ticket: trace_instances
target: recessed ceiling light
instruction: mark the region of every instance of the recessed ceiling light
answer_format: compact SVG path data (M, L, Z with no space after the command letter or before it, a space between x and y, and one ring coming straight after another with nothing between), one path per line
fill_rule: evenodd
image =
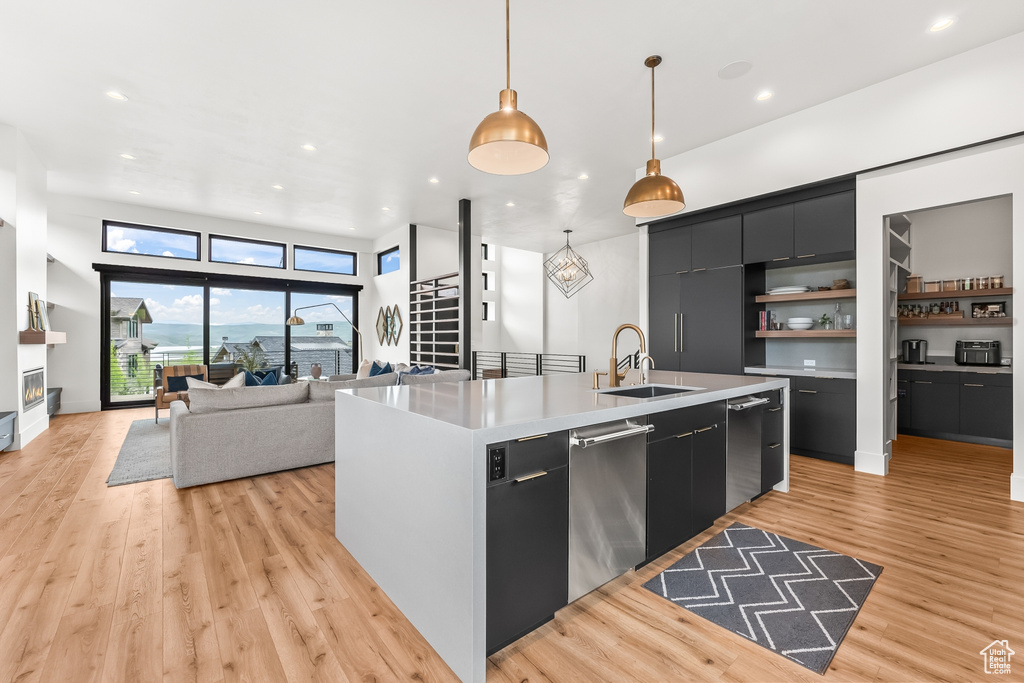
M510 201L506 203L507 208L508 207L514 207L515 205L515 203L511 201Z
M433 177L429 179L429 181L430 183L435 184L439 183L439 179L435 177Z
M584 180L589 179L589 175L585 173L581 174L578 177L579 180Z
M759 93L756 97L756 101L767 101L773 97L773 92L765 90Z
M262 212L260 211L253 211L253 214L258 215L262 215Z
M127 101L129 98L121 92L113 90L110 90L105 93L108 97L117 101Z
M278 190L282 190L284 189L283 186L279 184L276 184L272 186L272 189Z
M120 157L127 160L134 160L137 158L133 155L128 153L121 153Z
M751 62L744 60L739 60L730 63L721 68L718 72L719 79L728 80L738 78L749 72L753 66Z
M382 209L380 210L387 212L391 210L389 207L382 207Z
M304 150L310 152L315 152L317 149L314 145L310 144L304 144L300 147Z
M929 29L932 32L940 32L952 26L956 21L956 17L945 17L932 24Z
M354 227L349 227L348 229L351 231L355 231L357 229Z
M139 191L131 190L130 189L129 194L135 195L139 195L141 194Z

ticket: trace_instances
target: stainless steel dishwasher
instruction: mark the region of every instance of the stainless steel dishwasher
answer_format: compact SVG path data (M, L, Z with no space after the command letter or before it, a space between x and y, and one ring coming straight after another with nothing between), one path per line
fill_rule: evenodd
M600 424L570 431L569 476L569 603L640 564L646 557L646 434L654 428L642 417Z
M761 491L761 434L763 407L770 400L763 396L747 396L728 400L726 466L726 508L727 512L758 495Z

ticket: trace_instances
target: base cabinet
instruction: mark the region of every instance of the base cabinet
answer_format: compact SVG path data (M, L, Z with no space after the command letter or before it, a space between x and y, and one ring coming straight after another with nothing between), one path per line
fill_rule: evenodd
M785 474L784 429L784 411L781 401L781 391L773 391L766 394L770 402L763 407L761 441L761 493L765 493L773 488L777 484L783 481Z
M486 648L489 655L551 619L555 612L568 603L568 432L560 432L535 439L488 445L489 484L487 491L487 593Z
M791 414L790 451L795 454L834 461L853 465L856 446L856 381L847 379L813 378L797 377L791 379Z
M920 436L993 445L1012 448L1013 429L1012 373L900 370L898 376L897 428L899 433Z

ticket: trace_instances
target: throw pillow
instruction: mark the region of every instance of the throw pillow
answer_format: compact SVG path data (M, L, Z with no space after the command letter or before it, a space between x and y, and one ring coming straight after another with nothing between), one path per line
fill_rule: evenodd
M259 378L249 371L244 371L244 386L248 387L259 386L270 386L278 384L277 379L275 374L271 373L266 374L263 378Z
M188 389L191 390L197 388L220 389L241 387L245 386L245 378L244 374L240 373L233 376L224 384L219 386L213 383L207 382L191 377L186 378Z
M425 366L415 365L410 369L409 374L416 375L433 374L436 370L431 366Z
M262 380L269 374L274 374L276 380L280 381L283 370L283 365L269 368L255 370L253 373L257 378Z
M187 380L190 378L202 381L204 376L200 373L195 375L169 376L165 379L167 383L166 388L166 392L187 392L189 387Z
M369 377L374 377L381 374L387 374L393 372L391 364L387 363L382 366L378 365L379 361L375 361L373 365L370 368L369 373Z
M362 379L370 377L370 369L373 364L368 359L364 359L361 363L357 371L357 378Z

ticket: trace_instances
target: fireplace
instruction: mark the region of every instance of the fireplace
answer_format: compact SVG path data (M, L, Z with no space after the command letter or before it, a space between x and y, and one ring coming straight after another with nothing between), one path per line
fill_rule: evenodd
M25 371L23 375L23 410L26 411L44 402L45 398L44 369L42 367L31 370Z

